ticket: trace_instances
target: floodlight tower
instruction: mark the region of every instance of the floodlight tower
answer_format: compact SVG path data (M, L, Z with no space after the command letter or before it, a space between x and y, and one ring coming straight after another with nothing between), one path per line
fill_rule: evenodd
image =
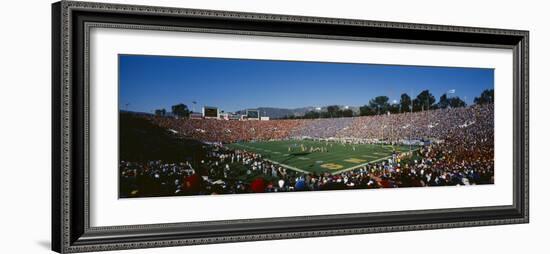
M411 116L410 114L411 123L409 127L409 153L411 156L412 159L412 136L413 118L412 114L413 112L413 101L412 97L410 97L410 110ZM413 95L413 91L411 88L411 96L414 96Z
M451 89L449 90L445 93L447 97L447 100L449 100L449 94L454 94L455 93L455 89Z

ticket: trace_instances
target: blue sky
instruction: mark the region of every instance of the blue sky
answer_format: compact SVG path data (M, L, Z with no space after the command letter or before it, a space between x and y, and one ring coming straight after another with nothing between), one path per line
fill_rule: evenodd
M373 97L383 95L398 101L401 94L406 93L415 97L421 91L427 89L439 100L440 95L454 88L455 94L470 104L484 89L493 89L494 73L492 69L386 65L337 63L301 62L262 60L154 56L119 55L119 108L133 111L151 112L155 109L165 108L168 112L174 104L183 103L193 109L192 101L196 101L196 111L200 111L203 105L216 106L228 112L249 108L264 107L293 108L312 106L340 105L359 106L366 104Z

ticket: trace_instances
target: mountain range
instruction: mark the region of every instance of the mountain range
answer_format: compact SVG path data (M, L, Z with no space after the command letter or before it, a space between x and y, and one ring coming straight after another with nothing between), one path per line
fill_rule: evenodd
M263 107L255 108L260 111L260 115L269 117L273 119L282 118L289 116L304 116L306 112L318 110L319 108L310 106L311 107L303 107L290 109L286 108ZM359 107L352 106L348 106L348 109L351 109L355 113L359 113ZM239 110L234 113L241 114L246 114L246 110ZM321 112L327 111L327 106L320 108ZM346 106L338 105L342 110Z

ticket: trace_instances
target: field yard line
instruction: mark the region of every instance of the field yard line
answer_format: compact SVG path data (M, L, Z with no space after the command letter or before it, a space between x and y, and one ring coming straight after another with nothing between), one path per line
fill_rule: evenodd
M310 173L310 172L296 168L288 165L284 164L268 159L263 159L270 162L271 162L271 163L279 165L289 169L303 173Z
M385 155L388 153L383 153L377 152L381 150L374 149L377 147L368 147L366 152L364 149L360 149L357 155L354 151L351 155L348 150L343 150L335 152L331 152L327 154L323 153L311 153L310 160L299 160L295 162L301 167L303 163L304 165L309 163L306 161L321 161L325 162L349 156L353 158L359 158L361 157L366 158L360 155L365 153L381 155ZM252 152L256 152L265 155L270 154L274 154L273 150L280 150L286 152L286 149L277 149L267 149L260 147L250 146L245 144L233 143L238 147L242 147L246 150L250 149ZM369 163L372 163L388 159L392 157L392 155L390 155L380 158L334 172L331 173L336 174L353 170L360 167L364 166ZM270 162L298 172L307 173L311 173L309 172L296 167L285 164L280 163L271 159L264 158L263 159ZM288 156L277 155L274 159L281 160L285 160ZM317 143L313 142L304 142L304 145L317 145ZM385 147L379 147L385 150ZM376 158L379 156L373 156L372 157ZM418 150L417 148L412 151ZM397 151L402 152L397 149Z
M339 174L345 172L350 171L363 166L367 165L367 164L376 162L388 159L392 157L394 155L392 155L382 158L371 161L361 164L348 168L338 171L331 173L334 174ZM411 150L413 151L420 150L418 149L414 149L416 150Z
M367 165L367 164L376 162L388 159L392 157L392 155L385 157L371 161L364 163L348 168L338 171L331 173L334 174L339 174L345 172L350 171L363 166Z
M366 155L362 155L359 157L370 158L376 158L379 156Z

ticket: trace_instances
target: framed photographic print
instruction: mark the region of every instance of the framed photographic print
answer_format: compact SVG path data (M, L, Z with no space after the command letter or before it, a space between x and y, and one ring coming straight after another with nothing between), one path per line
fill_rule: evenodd
M523 223L528 223L528 69L528 31L295 16L63 1L52 5L52 92L53 96L52 213L52 249L63 253L231 242Z

